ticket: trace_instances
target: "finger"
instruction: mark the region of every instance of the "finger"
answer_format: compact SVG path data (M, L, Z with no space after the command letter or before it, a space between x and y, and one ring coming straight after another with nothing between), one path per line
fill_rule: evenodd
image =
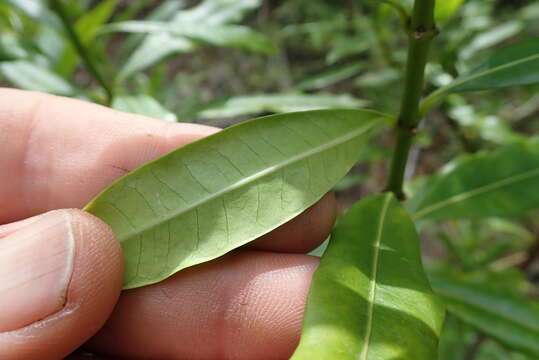
M136 359L236 359L287 359L297 345L305 303L312 275L318 263L316 258L304 255L270 253L255 251L242 251L224 257L216 261L185 270L159 284L124 292L112 316L104 327L88 345L89 350L108 355Z
M79 210L57 210L11 226L8 231L0 226L0 312L0 360L61 359L97 332L111 313L120 293L123 268L120 248L111 231L101 220Z
M2 147L0 154L0 174L7 174L18 181L0 181L0 224L24 218L58 208L80 208L112 181L138 166L178 147L212 133L218 129L194 124L176 124L118 111L82 101L38 93L9 89L0 89L0 143Z
M336 202L334 193L330 192L320 200L294 219L284 224L271 232L248 244L246 247L272 251L300 253L306 253L318 247L329 235L335 222L336 214Z
M212 133L218 129L192 124L175 124L117 111L81 101L32 92L0 88L0 140L3 148L0 154L0 172L18 181L0 181L0 224L59 208L81 207L114 180L140 165L173 149ZM307 251L315 247L327 236L335 217L334 206L329 198L324 198L322 202L300 217L284 225L273 234L260 241L255 247L275 251Z

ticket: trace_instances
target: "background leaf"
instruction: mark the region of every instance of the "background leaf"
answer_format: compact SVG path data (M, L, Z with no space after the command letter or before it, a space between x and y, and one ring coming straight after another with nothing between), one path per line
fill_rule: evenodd
M494 287L467 281L456 277L442 276L431 276L431 283L436 292L443 297L449 311L457 317L473 326L485 334L497 340L510 348L519 350L531 355L539 356L539 304L527 299L502 290L498 287Z
M516 216L524 214L528 210L539 207L539 182L539 140L535 140L506 146L495 152L464 156L446 173L433 175L421 190L410 201L408 207L413 213L414 219L423 219L440 220L466 218L479 218L495 216Z
M318 269L314 275L307 304L300 344L291 359L364 360L372 359L431 360L436 358L438 341L444 316L443 306L433 293L422 267L418 236L413 223L405 211L391 194L380 194L362 200L351 208L335 229Z
M136 95L119 95L114 98L112 105L112 107L118 110L139 114L155 118L173 122L177 121L176 115L165 108L156 100L150 96L145 94L138 94Z
M479 66L470 72L458 78L448 85L441 88L429 95L423 102L422 107L423 112L436 104L442 98L450 93L491 89L530 84L539 83L539 38L535 38L519 42L496 51L491 55Z
M126 265L124 287L129 288L155 283L186 267L213 259L258 237L291 219L316 201L336 183L355 163L372 128L382 123L380 113L357 110L322 110L270 116L243 123L188 145L143 166L111 185L86 206L86 210L101 218L111 226L123 248Z
M14 84L23 89L47 92L60 95L75 95L76 91L72 85L57 74L44 66L26 61L20 60L21 61L4 62L0 63L0 70L4 76Z
M202 33L211 38L209 39L191 38L183 36L172 31L164 31L148 34L140 46L133 52L120 72L119 77L124 79L141 70L173 54L190 52L198 48L196 40L202 40L212 44L222 45L227 43L226 38L218 34L210 35L210 29L221 31L218 27L239 21L248 12L254 9L260 4L260 0L205 0L193 8L178 10L184 4L177 1L170 3L165 3L161 6L167 8L166 12L157 12L146 19L152 21L137 21L139 30L147 32L149 28L143 29L139 27L146 27L143 23L150 23L154 21L161 21L161 27L166 27L170 30L187 27ZM252 45L255 50L261 46L265 47L270 43L255 32L251 32L257 42ZM168 20L167 16L172 11L173 16L169 21L165 22L162 20ZM235 42L241 42L236 34ZM250 47L244 43L237 46ZM117 26L122 23L114 23L110 26ZM232 41L229 33L227 41Z
M290 94L263 94L238 96L214 103L206 109L201 111L197 116L201 118L218 118L271 112L275 113L310 110L330 108L344 108L361 107L366 105L367 101L355 98L349 95L315 94L288 93Z

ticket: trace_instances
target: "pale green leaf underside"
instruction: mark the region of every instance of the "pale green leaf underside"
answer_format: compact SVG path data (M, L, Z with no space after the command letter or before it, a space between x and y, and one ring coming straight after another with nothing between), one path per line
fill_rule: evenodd
M371 129L384 121L380 113L358 110L320 110L263 117L237 125L179 149L134 171L113 184L86 206L86 210L100 217L111 226L123 248L126 264L124 288L132 288L157 282L186 267L216 258L258 237L291 219L316 201L336 183L356 162Z
M438 174L417 194L417 198L412 198L409 207L412 211L414 219L424 219L441 220L463 218L477 218L495 216L519 216L531 209L539 207L539 150L539 141L529 141L521 144L513 144L505 147L493 153L485 153L474 155L468 155L464 158L450 171L444 174Z
M458 278L434 276L432 282L435 291L444 298L449 311L464 321L475 327L485 334L497 340L510 348L525 352L531 355L539 356L539 305L531 300L505 292L497 287L489 287L469 282Z
M412 360L431 360L436 358L438 341L444 316L443 306L433 293L422 267L418 238L413 222L392 194L380 194L362 200L351 208L335 229L320 265L314 275L308 300L300 343L291 360L325 359L330 360L364 360L385 359Z

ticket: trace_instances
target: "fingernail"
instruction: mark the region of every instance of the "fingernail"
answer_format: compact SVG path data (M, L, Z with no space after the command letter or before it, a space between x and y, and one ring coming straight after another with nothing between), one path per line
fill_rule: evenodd
M65 305L67 289L72 274L74 249L74 240L72 227L69 214L63 211L55 211L44 215L38 220L10 235L0 239L0 332L15 330L43 319L61 310Z

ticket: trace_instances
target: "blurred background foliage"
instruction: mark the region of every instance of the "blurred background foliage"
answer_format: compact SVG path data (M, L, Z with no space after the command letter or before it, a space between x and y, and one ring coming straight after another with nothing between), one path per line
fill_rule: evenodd
M397 113L401 94L407 39L402 27L402 13L411 8L412 0L200 0L129 1L3 0L0 4L0 81L2 85L74 97L169 121L192 122L224 127L253 116L299 110L339 107L369 107L393 114ZM514 334L523 329L539 335L539 320L534 326L523 324L509 316L522 300L539 298L537 265L539 213L533 212L517 219L491 218L480 220L446 221L441 224L419 223L424 245L425 263L432 276L434 288L442 293L451 305L440 348L441 360L538 359L532 345L520 345ZM425 185L425 178L461 154L489 150L520 141L537 133L539 129L539 85L532 85L492 91L449 95L436 110L430 112L416 141L407 171L407 191L412 194ZM539 2L528 0L438 0L436 12L437 22L441 32L434 42L427 70L427 92L446 85L481 62L485 54L503 46L539 36ZM335 187L341 211L362 196L382 190L387 174L392 139L391 134L381 133L357 166ZM477 289L477 310L465 308L466 287ZM538 309L527 314L529 319L539 319ZM496 292L481 290L484 285L496 287ZM485 336L485 328L497 328ZM511 318L504 323L504 314Z

